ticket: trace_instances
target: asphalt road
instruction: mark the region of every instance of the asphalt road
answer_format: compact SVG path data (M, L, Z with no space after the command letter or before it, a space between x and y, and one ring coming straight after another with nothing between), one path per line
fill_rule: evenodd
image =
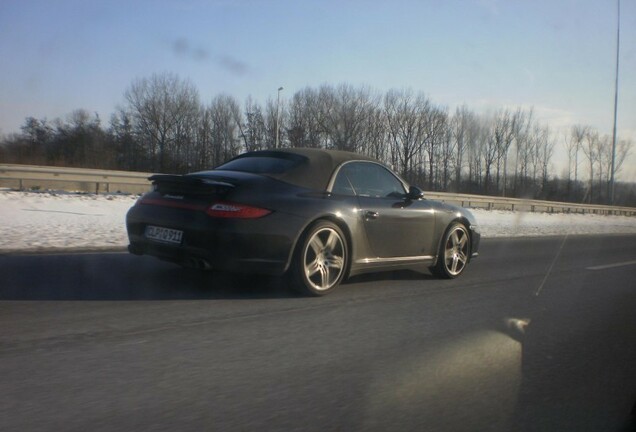
M634 431L630 413L636 399L636 235L484 240L480 255L458 281L436 280L429 275L406 272L371 275L353 279L325 298L300 298L277 280L190 272L153 259L122 254L99 254L0 256L0 431L294 431Z

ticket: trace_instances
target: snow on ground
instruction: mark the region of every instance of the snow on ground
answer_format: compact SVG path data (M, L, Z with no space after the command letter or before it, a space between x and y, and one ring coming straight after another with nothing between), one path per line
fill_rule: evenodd
M83 249L119 247L128 245L125 227L125 213L134 204L137 197L128 195L102 195L86 194L18 192L0 190L0 225L2 232L0 239L0 251L18 250L23 251L54 249Z
M495 210L473 209L472 212L476 218L483 237L518 237L560 235L609 234L636 234L636 217L620 216L607 216L591 214L538 213Z
M124 249L128 243L125 227L125 213L135 202L138 196L124 195L75 194L63 192L18 192L0 188L0 225L2 229L0 237L0 252L19 251L76 250ZM636 233L636 217L564 214L532 213L474 209L474 213L483 237L500 237L591 234Z

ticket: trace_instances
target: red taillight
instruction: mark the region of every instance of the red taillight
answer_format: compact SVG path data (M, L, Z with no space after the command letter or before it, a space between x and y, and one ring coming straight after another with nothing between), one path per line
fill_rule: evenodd
M145 198L143 197L137 201L137 204L151 205L155 205L159 206L176 208L200 211L205 209L205 205L200 205L184 202L166 199L160 198Z
M210 217L243 219L253 219L265 216L271 213L270 210L239 204L227 202L217 202L208 208L206 212Z

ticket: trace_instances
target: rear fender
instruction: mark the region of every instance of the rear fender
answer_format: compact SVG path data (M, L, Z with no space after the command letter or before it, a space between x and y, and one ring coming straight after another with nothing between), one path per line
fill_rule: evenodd
M292 248L290 250L285 267L285 273L289 270L300 243L303 241L305 234L311 226L318 222L318 221L325 220L329 221L337 225L345 235L350 258L346 270L345 279L348 275L351 265L354 249L351 232L349 226L343 218L335 214L328 213L319 216L311 220L305 224L295 237Z

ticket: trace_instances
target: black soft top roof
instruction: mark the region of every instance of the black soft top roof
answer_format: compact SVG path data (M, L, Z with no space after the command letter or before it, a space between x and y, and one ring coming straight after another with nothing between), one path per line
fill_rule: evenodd
M258 157L265 157L292 158L298 160L291 167L283 172L277 173L264 173L264 175L298 186L310 189L323 191L327 189L331 177L337 167L346 162L351 161L377 161L369 157L350 152L343 151L305 148L290 148L288 149L264 150L245 153L234 158L227 162L228 163L241 158Z

